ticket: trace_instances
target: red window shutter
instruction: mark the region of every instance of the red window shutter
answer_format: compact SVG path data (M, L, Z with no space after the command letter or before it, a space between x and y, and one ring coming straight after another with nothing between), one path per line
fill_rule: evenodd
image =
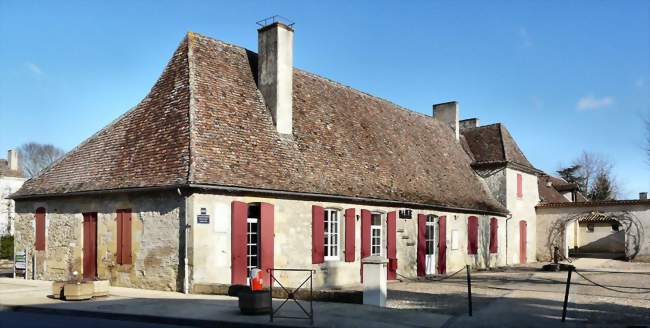
M490 253L497 253L498 251L498 223L497 219L493 217L493 218L490 219Z
M122 253L122 264L132 264L132 217L130 208L122 211L122 229L123 233L121 253Z
M345 210L345 262L355 262L355 208L350 208ZM323 238L320 239L323 240Z
M35 215L35 224L36 228L35 237L35 250L40 251L45 250L45 235L46 221L45 223L46 217L46 209L41 207L36 210Z
M231 284L246 284L247 267L247 245L246 247L247 228L248 204L234 200L231 204Z
M418 240L417 245L417 276L426 276L426 243L425 239L426 223L426 216L423 214L418 214L418 231L417 236Z
M439 274L443 274L446 273L446 216L441 216L438 220L438 262L437 269Z
M324 262L324 208L320 206L314 205L312 207L312 264L320 264Z
M521 174L517 174L517 197L521 198L522 196L523 198L523 187L522 176Z
M362 259L366 257L370 256L370 244L371 212L362 208L361 213L361 257Z
M397 270L398 262L397 264L396 241L396 211L391 212L387 213L387 256L389 260L388 270L387 275L387 280L393 280L397 279Z
M264 285L269 287L271 282L268 270L274 268L274 205L267 203L260 203L260 251L261 263L260 267L263 272Z
M122 252L123 238L123 219L122 210L117 210L116 224L117 226L116 232L117 232L116 255L116 260L117 264L123 264Z
M478 218L474 216L470 216L468 219L468 254L473 255L477 254L478 246Z

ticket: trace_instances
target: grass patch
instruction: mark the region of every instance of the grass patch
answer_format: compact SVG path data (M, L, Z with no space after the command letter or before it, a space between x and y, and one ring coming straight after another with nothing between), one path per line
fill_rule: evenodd
M14 245L14 237L10 235L6 235L4 236L0 236L0 259L13 259Z

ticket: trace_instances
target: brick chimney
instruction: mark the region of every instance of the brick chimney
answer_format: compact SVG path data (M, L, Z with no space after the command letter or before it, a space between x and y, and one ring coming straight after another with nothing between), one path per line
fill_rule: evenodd
M274 16L256 23L262 27L258 29L258 86L264 98L267 107L270 111L278 133L292 135L292 89L293 67L293 32L292 23L282 23L279 16Z
M456 140L459 140L459 104L455 101L432 105L433 107L433 118L441 121L449 125L453 131Z
M9 170L13 171L17 171L18 169L18 155L16 150L14 149L10 149L7 156L8 166Z

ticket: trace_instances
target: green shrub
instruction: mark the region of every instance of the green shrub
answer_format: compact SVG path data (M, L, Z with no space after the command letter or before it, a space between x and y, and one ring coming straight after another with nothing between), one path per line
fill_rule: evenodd
M14 237L9 235L5 235L7 236L1 236L0 239L0 259L11 259L13 258L14 246Z

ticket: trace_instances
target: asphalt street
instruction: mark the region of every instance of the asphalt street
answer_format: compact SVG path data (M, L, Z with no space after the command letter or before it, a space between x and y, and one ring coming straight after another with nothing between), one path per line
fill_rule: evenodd
M164 328L185 327L187 326L167 325L163 325L155 323L151 323L128 321L123 321L85 317L45 314L25 312L16 312L9 310L4 310L0 308L0 328L20 327L21 328L38 328L77 327L110 328L118 327L135 328L148 328L159 327Z

